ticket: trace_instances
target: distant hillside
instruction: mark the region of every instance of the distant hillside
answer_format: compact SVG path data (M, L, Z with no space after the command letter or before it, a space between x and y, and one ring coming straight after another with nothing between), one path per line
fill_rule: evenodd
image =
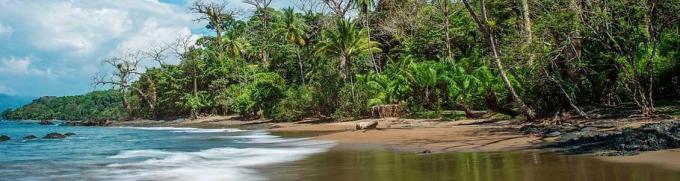
M20 107L29 103L34 99L34 97L24 96L14 96L2 94L0 94L0 111L2 111L8 109L12 109Z
M124 118L125 114L122 108L122 101L118 95L112 91L96 91L83 95L59 97L49 96L42 97L32 101L31 103L13 110L3 111L0 116L6 119L13 120L25 120L29 119L36 120L50 119L69 120L84 120L99 119L116 120Z

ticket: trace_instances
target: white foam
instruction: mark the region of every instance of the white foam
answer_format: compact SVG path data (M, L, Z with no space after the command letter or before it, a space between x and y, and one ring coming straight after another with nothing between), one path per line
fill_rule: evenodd
M270 135L266 132L254 131L242 136L229 136L225 139L235 138L248 139L247 143L260 143L273 144L269 147L247 148L233 148L229 147L208 149L194 152L165 151L161 150L133 150L123 151L116 155L109 157L109 159L126 159L139 160L134 162L109 164L100 174L102 179L109 180L221 180L267 180L251 167L300 160L309 155L326 151L335 144L331 142L313 141L305 139L287 139Z

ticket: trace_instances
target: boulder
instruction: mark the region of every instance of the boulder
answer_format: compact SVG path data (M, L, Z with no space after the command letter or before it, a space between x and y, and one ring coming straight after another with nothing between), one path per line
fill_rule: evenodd
M28 140L31 139L37 139L37 136L33 135L27 135L29 136L26 136L23 138Z
M4 135L0 135L0 142L2 142L7 141L11 139L9 136Z
M67 132L69 133L65 133L64 136L75 136L76 134L72 132Z
M356 130L374 129L376 129L378 125L378 121L376 120L373 120L369 121L361 121L357 122L356 126Z
M53 123L48 120L42 120L37 124L44 125L52 125L55 123Z
M66 136L62 134L56 133L51 133L47 134L47 135L42 138L44 139L61 139L66 138Z

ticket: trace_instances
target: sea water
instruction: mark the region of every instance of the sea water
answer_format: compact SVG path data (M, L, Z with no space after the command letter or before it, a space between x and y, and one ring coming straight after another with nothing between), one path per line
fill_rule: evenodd
M283 138L272 135L265 131L249 131L229 128L223 129L176 128L168 127L139 128L127 127L78 127L54 125L40 125L35 121L0 121L0 135L7 135L11 137L10 141L0 142L0 180L272 180L254 168L273 164L289 162L303 159L313 154L324 152L334 145L330 142L313 141L302 138ZM63 133L72 132L77 134L63 139L41 139L45 135L52 132ZM28 135L36 135L38 139L22 139Z

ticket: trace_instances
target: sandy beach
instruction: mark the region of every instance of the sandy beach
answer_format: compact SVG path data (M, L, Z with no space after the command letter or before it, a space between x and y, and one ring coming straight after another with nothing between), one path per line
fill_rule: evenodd
M338 144L337 149L372 148L377 147L399 152L407 152L423 154L432 154L450 152L491 152L514 151L540 151L540 146L553 140L555 138L543 138L538 136L522 134L517 124L512 124L512 120L497 121L493 120L471 120L445 121L422 119L377 119L379 125L377 129L371 130L355 130L356 121L340 122L312 123L308 120L294 123L274 123L268 120L239 121L227 116L215 116L192 120L155 121L147 120L139 120L115 123L110 126L159 127L181 127L216 128L266 129L275 134L290 134L297 133L312 136L309 139L334 141ZM650 164L680 171L680 150L663 150L661 151L645 152L635 156L596 156L601 160L613 162Z

